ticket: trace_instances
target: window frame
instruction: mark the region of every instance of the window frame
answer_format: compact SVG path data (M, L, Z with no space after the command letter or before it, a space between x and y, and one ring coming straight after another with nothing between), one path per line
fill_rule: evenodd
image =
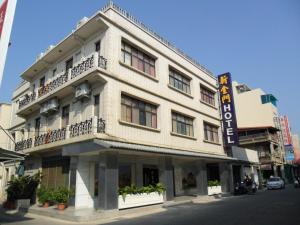
M156 65L155 67L156 62L156 58L150 54L139 48L123 40L121 42L121 62L138 70L146 74L151 77L156 78ZM148 71L146 71L146 68L148 68Z
M194 137L194 119L196 119L192 117L176 111L172 111L171 114L172 128L172 132L176 134L182 135L190 137ZM176 129L174 126L174 121L176 124ZM185 132L182 132L183 131Z
M217 92L208 87L203 85L204 84L200 84L200 101L211 106L216 107L216 94Z
M172 67L169 67L169 85L177 90L186 94L191 95L191 84L192 78L189 77L181 72L180 72ZM173 83L172 85L171 78L173 79ZM181 84L182 88L179 87L179 84ZM184 90L184 86L186 87L186 91ZM177 82L177 85L174 83Z
M157 129L158 127L157 119L158 105L142 99L123 93L121 95L121 121L138 125L138 126L142 126L154 129ZM147 123L149 122L150 124Z
M219 129L220 127L217 125L204 121L203 124L204 140L208 142L219 144L220 144Z

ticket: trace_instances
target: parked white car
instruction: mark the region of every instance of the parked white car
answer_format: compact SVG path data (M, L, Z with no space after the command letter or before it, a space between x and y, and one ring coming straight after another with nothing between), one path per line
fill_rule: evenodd
M268 179L267 184L267 186L266 184L268 190L273 189L281 189L285 188L285 184L284 180L279 177L270 177L272 178Z

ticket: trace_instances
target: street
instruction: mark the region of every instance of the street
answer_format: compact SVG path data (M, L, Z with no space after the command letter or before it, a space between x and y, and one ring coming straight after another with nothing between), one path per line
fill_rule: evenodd
M220 201L202 204L189 204L172 207L165 209L156 210L152 213L147 211L147 215L134 215L123 216L114 220L100 221L96 221L89 223L81 223L84 224L99 224L122 225L150 225L154 224L165 225L197 225L201 224L210 225L216 225L220 224L225 225L300 225L300 189L296 189L289 185L285 190L276 190L259 192L255 195L249 195L234 197L227 197ZM19 217L10 215L0 215L0 224L7 224L30 225L41 224L45 225L62 224L76 224L33 215L23 217Z

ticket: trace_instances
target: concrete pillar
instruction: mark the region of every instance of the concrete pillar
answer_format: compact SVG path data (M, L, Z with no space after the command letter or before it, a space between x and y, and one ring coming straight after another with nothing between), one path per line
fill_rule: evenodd
M233 176L232 165L228 163L220 163L219 166L220 175L220 179L222 191L224 193L232 192L233 190Z
M70 184L69 184L71 189L76 190L76 175L78 160L78 156L71 156L70 161L70 167L69 171L70 175ZM75 197L72 197L69 202L70 205L75 206Z
M143 185L143 163L138 160L138 159L137 157L136 166L136 186L138 187L142 187Z
M107 210L111 210L118 209L118 185L119 187L118 180L118 153L116 152L108 152L108 151L99 154L99 161L98 190L99 190L98 197L98 205L100 209Z
M197 173L196 177L197 185L197 193L200 195L206 195L208 194L208 190L207 171L206 162L202 160L197 162Z
M90 167L90 161L88 157L84 156L79 156L78 158L77 165L76 178L75 199L75 207L76 209L81 208L93 208L94 204L93 197L91 193L91 185L90 178L91 180Z
M278 175L277 170L277 166L275 163L273 166L272 164L273 176L277 177Z
M160 182L164 184L166 188L165 199L167 201L169 201L173 199L174 197L174 188L173 171L172 157L167 157L163 156L165 157L161 157L159 161L159 165L160 173L159 171L160 177L159 178Z

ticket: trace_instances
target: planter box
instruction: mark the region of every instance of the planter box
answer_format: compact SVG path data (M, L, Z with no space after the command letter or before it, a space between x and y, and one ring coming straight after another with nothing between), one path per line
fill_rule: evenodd
M16 207L19 208L26 208L26 209L30 207L30 199L20 199L16 200Z
M148 205L163 203L163 194L158 194L157 192L153 192L148 194L146 193L145 193L133 195L132 194L126 195L125 199L123 199L123 196L119 195L118 203L119 207L119 209L122 209L136 207Z
M222 193L221 186L211 186L209 187L208 188L208 195L214 195L221 194Z

